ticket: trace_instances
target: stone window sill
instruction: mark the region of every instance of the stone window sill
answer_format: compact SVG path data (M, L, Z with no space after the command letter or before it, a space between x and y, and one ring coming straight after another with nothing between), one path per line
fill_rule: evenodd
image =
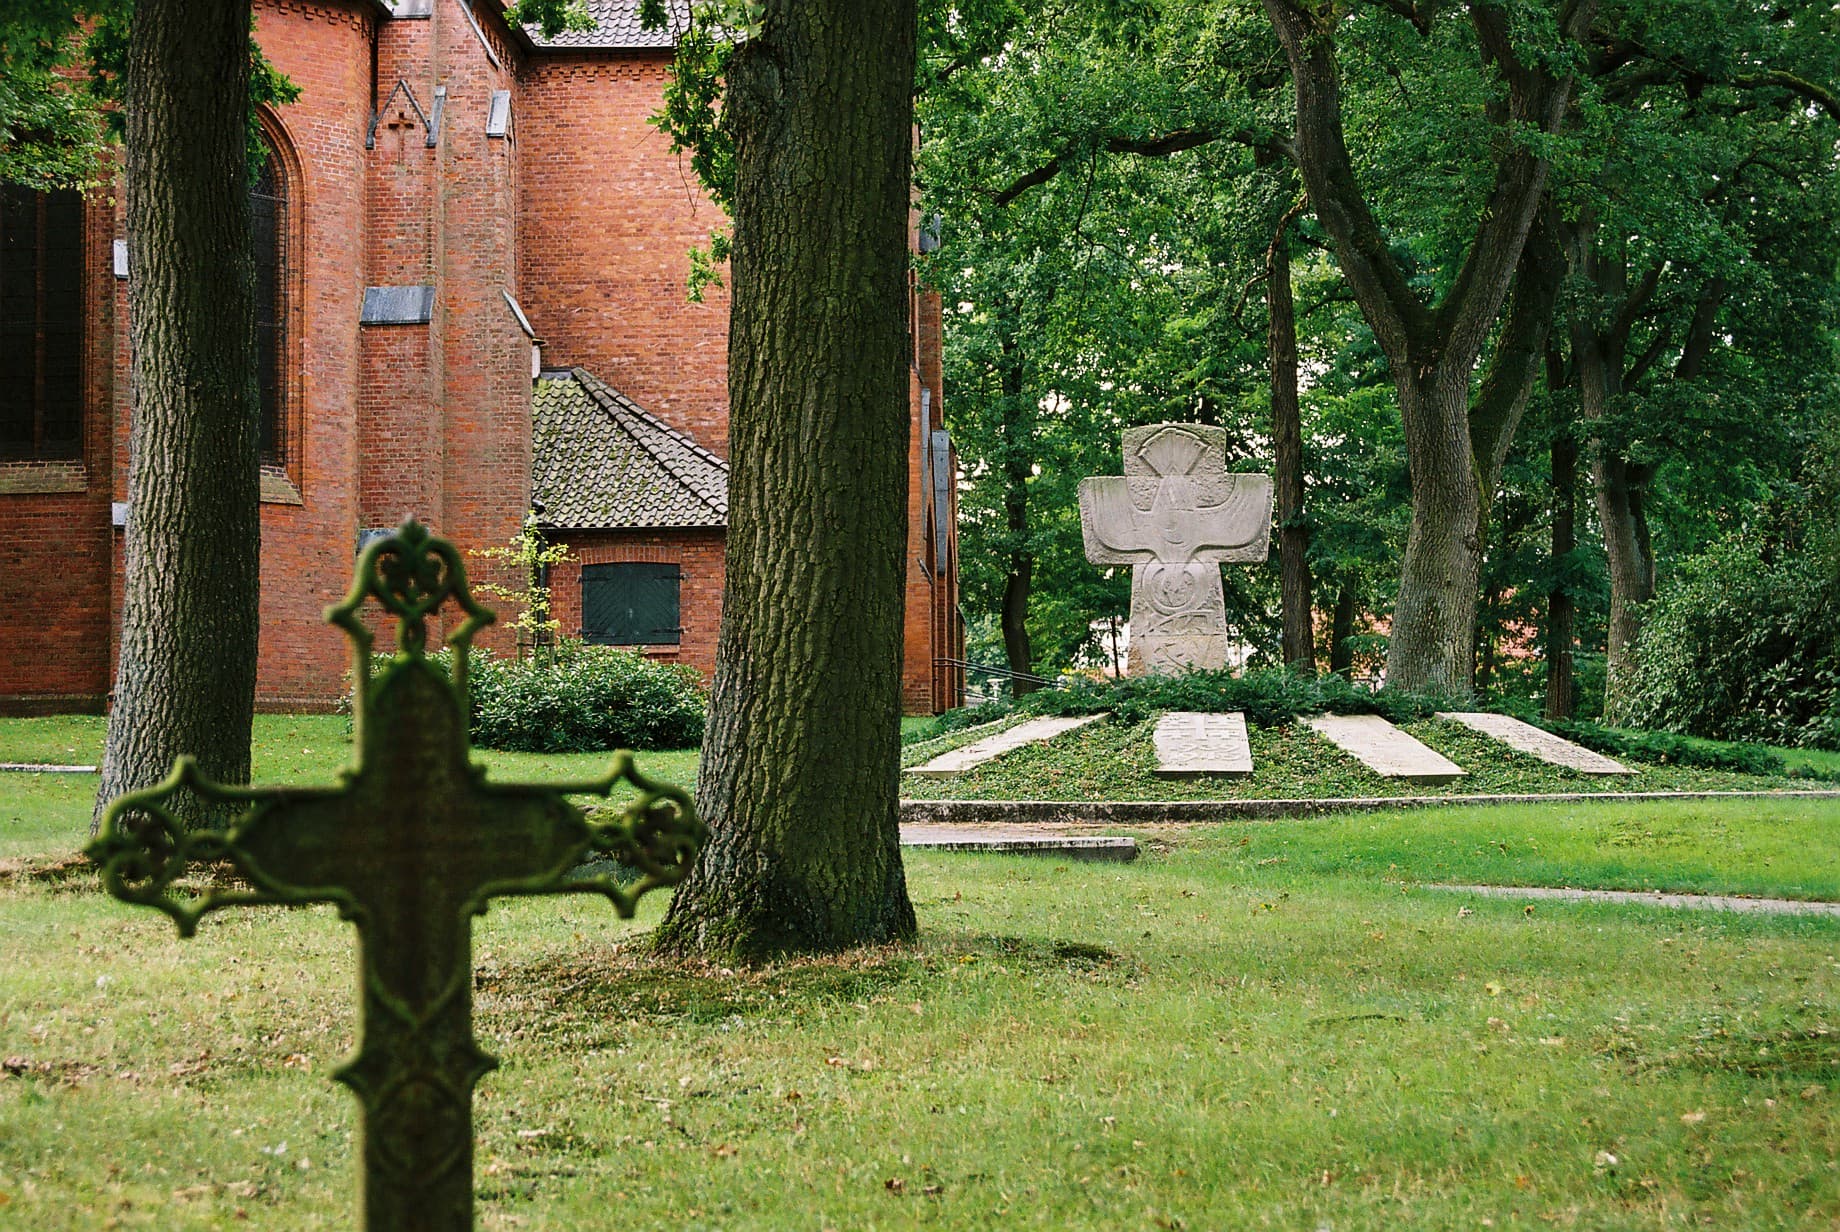
M265 466L260 469L260 501L265 504L278 504L304 506L304 500L298 489L282 469Z
M29 494L82 493L88 490L86 469L80 461L55 461L51 462L18 462L0 463L0 494Z

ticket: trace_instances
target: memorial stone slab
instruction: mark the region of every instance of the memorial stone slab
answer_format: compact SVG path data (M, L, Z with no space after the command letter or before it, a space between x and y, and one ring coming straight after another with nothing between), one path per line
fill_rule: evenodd
M1154 735L1154 745L1158 764L1155 773L1158 778L1177 779L1206 776L1247 777L1254 771L1244 713L1169 712L1160 717Z
M114 896L168 913L187 937L208 912L231 906L331 902L360 932L360 1049L334 1076L354 1091L361 1105L362 1211L368 1232L465 1232L473 1227L471 1099L476 1082L496 1064L472 1037L470 923L495 896L596 892L629 918L640 895L686 875L705 834L686 793L640 775L629 752L618 753L605 777L588 782L526 785L492 783L470 757L466 684L471 640L494 616L470 597L459 552L412 521L364 549L350 593L326 615L352 642L355 763L336 786L255 788L214 783L183 757L163 784L116 798L105 812L102 834L87 850ZM371 631L358 612L372 596L397 619L396 656L374 672ZM465 615L449 637L451 676L427 658L427 622L450 599ZM636 790L632 801L589 817L568 796L607 795L621 782ZM584 858L599 855L639 870L637 882L576 873ZM184 792L206 819L229 817L222 826L189 829L173 805ZM209 873L211 888L194 894L191 875Z
M1308 725L1373 771L1385 777L1417 783L1433 784L1450 782L1465 776L1464 770L1378 715L1324 715L1307 718Z
M1136 675L1226 666L1235 640L1226 623L1220 569L1221 563L1256 563L1267 559L1273 494L1269 476L1231 473L1226 466L1226 429L1196 424L1162 423L1128 429L1123 435L1123 476L1085 478L1078 488L1086 556L1095 564L1133 567L1128 674Z
M948 777L965 771L1021 747L1049 739L1091 723L1106 716L1102 713L1082 716L1058 716L1033 719L941 755L919 766L909 768L906 773L923 777Z
M1549 764L1587 775L1627 775L1635 772L1616 761L1511 716L1482 712L1438 712L1438 718L1460 724Z

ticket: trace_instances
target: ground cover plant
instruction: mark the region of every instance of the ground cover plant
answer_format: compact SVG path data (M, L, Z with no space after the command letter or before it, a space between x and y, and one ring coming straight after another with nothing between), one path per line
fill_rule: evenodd
M1128 867L930 854L907 860L922 927L919 944L740 971L656 963L643 950L655 903L630 927L593 902L499 903L478 925L478 996L481 1037L505 1060L478 1096L481 1227L540 1230L596 1226L615 1205L630 1227L1456 1227L1830 1227L1840 1215L1839 921L1542 902L1535 907L1430 890L1425 879L1483 880L1526 844L1568 868L1597 855L1658 883L1697 862L1710 889L1786 892L1816 884L1814 870L1778 863L1775 852L1832 844L1835 807L1770 801L1765 816L1733 802L1650 810L1635 822L1663 840L1616 847L1592 836L1624 824L1628 808L1581 804L1568 819L1484 808L1148 833L1149 854ZM354 1106L324 1075L349 1047L354 1027L348 930L326 909L248 911L208 922L192 942L73 879L0 881L0 1228L337 1229L350 1226Z
M1631 759L1632 776L1591 776L1551 766L1454 723L1433 718L1404 721L1401 728L1467 770L1465 778L1441 786L1411 783L1378 776L1302 723L1248 727L1255 772L1248 778L1157 779L1153 740L1155 716L1136 721L1115 718L1090 724L1046 742L1030 745L948 779L905 777L903 794L916 799L1135 800L1325 798L1672 791L1822 789L1827 784L1781 773L1761 774ZM911 767L1000 727L965 730L906 747L903 763Z

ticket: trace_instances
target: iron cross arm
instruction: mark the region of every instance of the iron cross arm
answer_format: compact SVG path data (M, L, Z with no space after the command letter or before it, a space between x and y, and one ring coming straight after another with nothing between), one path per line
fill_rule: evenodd
M454 1232L472 1227L470 1098L475 1082L495 1064L474 1042L471 1020L470 922L498 895L600 893L625 917L644 893L684 877L705 833L685 792L640 775L629 752L618 753L608 773L594 781L543 785L496 785L470 760L465 682L471 636L492 617L470 599L458 553L412 521L364 552L351 594L327 614L353 641L356 761L335 787L253 788L216 784L183 758L166 782L111 802L102 836L89 850L115 896L165 911L188 937L206 913L237 905L331 902L359 929L363 1003L359 1051L335 1076L352 1088L363 1108L365 1226L375 1232ZM399 617L397 656L373 678L370 669L371 634L355 615L368 595ZM425 655L426 621L450 597L467 615L450 638L452 678ZM584 858L609 856L641 874L635 883L574 874ZM635 793L622 807L588 816L569 796L607 796L624 783ZM220 827L188 829L173 803L188 791L205 814L227 818ZM221 885L195 897L182 893L187 878L204 871Z

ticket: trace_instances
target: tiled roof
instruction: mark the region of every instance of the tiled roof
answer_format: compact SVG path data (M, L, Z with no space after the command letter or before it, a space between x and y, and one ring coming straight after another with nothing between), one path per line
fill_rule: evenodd
M672 429L579 367L565 372L546 373L538 380L533 401L532 491L541 524L564 529L606 529L726 526L728 465L682 433Z
M526 27L526 32L536 46L542 48L627 49L669 49L675 46L677 34L687 27L691 0L666 0L669 23L665 29L648 30L643 28L639 16L640 0L586 0L585 7L596 24L592 30L563 30L552 38L545 38L536 27Z

